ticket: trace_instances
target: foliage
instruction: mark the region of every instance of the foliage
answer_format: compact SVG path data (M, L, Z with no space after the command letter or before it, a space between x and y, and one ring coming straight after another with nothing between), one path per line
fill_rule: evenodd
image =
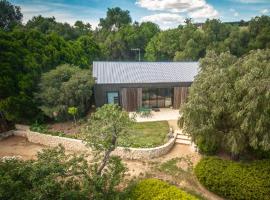
M92 91L92 87L94 82L90 72L90 70L84 70L74 66L68 64L59 66L55 69L43 74L42 73L41 81L39 85L39 91L36 96L39 101L40 101L41 105L40 107L44 114L51 118L54 118L58 120L64 120L68 119L68 107L77 107L78 111L78 115L82 116L87 112L90 106L90 100Z
M269 48L269 32L270 16L262 16L251 19L251 21L243 26L239 23L223 23L218 19L206 20L201 29L197 27L188 19L186 24L177 28L163 31L155 35L147 45L145 57L147 61L165 61L174 59L176 61L196 61L200 58L204 58L206 51L212 50L220 54L220 53L229 51L234 55L240 57L251 50Z
M108 8L107 12L106 17L105 19L101 18L100 21L99 26L103 28L102 29L110 30L110 31L114 29L114 28L118 29L124 25L132 23L130 22L132 21L128 10L122 10L121 8L117 7L113 8Z
M172 186L165 182L161 181L157 179L145 179L136 184L131 190L129 196L130 194L130 197L125 199L136 200L161 200L165 199L170 200L180 199L185 200L193 200L197 199L197 198L179 189L175 186Z
M218 158L214 157L206 157L199 162L195 168L195 173L199 181L207 188L211 191L216 193L228 199L236 200L239 199L244 199L248 200L255 199L269 199L270 193L270 160L255 161L248 163L239 163Z
M74 122L76 125L76 116L78 113L78 108L76 107L69 107L68 109L68 113L73 116Z
M3 199L69 199L86 199L89 194L89 182L87 177L88 169L86 160L81 156L69 155L65 155L64 149L59 147L59 148L45 150L37 155L37 160L24 161L20 160L8 160L0 162L0 198Z
M12 29L15 25L20 24L23 16L20 10L20 7L12 5L12 4L5 0L1 0L0 3L0 28L7 31L8 30Z
M74 40L79 38L80 36L85 35L92 35L91 26L89 23L84 24L82 21L76 21L73 26L67 23L62 23L56 22L54 17L48 17L50 18L43 17L40 15L38 15L29 20L25 26L26 29L34 29L39 31L45 34L56 33L61 36L65 39L68 40Z
M99 49L90 36L84 36L76 41L71 43L66 41L62 38L54 33L47 35L42 34L36 30L22 31L24 30L15 30L11 32L0 32L0 75L0 109L4 114L8 120L18 122L33 121L38 118L40 120L40 111L37 107L38 102L35 101L33 93L37 91L37 87L41 74L55 68L58 64L66 63L75 64L81 67L88 68L90 64L98 55ZM74 85L78 79L72 81ZM82 76L86 77L87 75ZM89 95L90 98L91 93Z
M86 160L84 155L66 154L62 146L52 149L46 149L39 153L36 160L25 161L12 159L10 160L0 161L0 198L3 199L52 199L91 199L102 200L117 199L119 194L116 189L116 188L123 176L124 168L119 158L113 157L109 162L106 170L102 175L98 175L95 169L95 165L90 165Z
M97 153L102 155L103 159L101 164L98 169L98 173L101 173L106 165L110 157L111 152L117 147L119 137L127 137L129 130L133 123L133 119L130 119L128 113L122 110L118 105L110 104L106 104L100 108L98 108L96 112L92 114L88 124L83 132L84 136L84 140L88 146L97 151Z
M180 30L176 29L173 29L169 30L163 31L153 37L147 45L146 50L145 58L149 61L160 61L172 60L175 54L175 53L179 48L179 41L178 37L180 33Z
M228 53L224 53L218 56L213 52L209 52L205 59L201 59L201 69L190 89L189 101L182 107L183 117L185 131L190 134L202 152L209 153L215 153L218 147L222 147L226 150L234 155L238 155L246 152L249 148L267 151L270 149L270 137L269 133L270 121L269 115L270 109L270 95L269 91L270 69L269 61L270 57L270 50L253 51L248 55L238 59Z
M101 37L100 40L100 45L103 50L103 55L105 60L138 60L138 53L131 51L132 48L140 48L141 52L140 51L142 59L148 42L155 34L159 32L159 28L156 24L149 22L145 23L137 24L135 23L131 25L126 25L122 27L116 32L109 32L105 38Z
M75 107L69 107L68 109L68 113L73 116L74 116L78 113L78 109Z
M119 146L130 147L147 148L152 147L156 147L164 144L167 140L167 135L169 131L169 126L167 121L159 121L155 122L144 122L134 123L133 127L130 127L129 132L129 134L119 138Z

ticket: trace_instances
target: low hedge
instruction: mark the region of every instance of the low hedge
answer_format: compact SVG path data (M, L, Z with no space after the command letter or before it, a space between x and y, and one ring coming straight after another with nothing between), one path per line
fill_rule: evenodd
M175 186L170 185L167 183L163 181L161 181L157 179L145 179L136 184L132 189L130 195L130 200L181 200L197 200L197 198L179 189Z
M201 160L195 167L195 173L199 181L207 188L211 191L215 193L228 199L235 200L252 200L256 199L261 200L270 200L270 160L253 161L249 163L240 163L232 161L226 160L221 159L216 157L206 157Z

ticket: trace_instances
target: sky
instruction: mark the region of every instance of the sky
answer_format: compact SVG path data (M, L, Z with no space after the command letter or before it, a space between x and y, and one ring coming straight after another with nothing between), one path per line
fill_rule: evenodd
M41 15L45 17L55 17L56 21L69 23L73 25L75 21L79 20L90 23L93 28L98 27L99 19L106 17L107 8L118 7L125 10L129 10L133 21L143 22L144 21L151 21L158 24L163 29L173 28L184 22L187 17L192 18L193 22L203 22L208 18L216 18L225 21L229 21L250 20L252 17L264 15L270 15L270 0L11 0L10 2L21 7L21 10L24 16L23 21L25 23L34 16Z

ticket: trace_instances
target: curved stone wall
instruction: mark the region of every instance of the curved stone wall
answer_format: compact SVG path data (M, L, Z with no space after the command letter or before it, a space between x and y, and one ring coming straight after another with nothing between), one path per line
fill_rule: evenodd
M26 137L27 138L29 142L35 143L51 147L55 147L61 144L64 146L67 151L82 151L86 152L91 153L91 149L85 146L85 145L82 140L75 139L63 137L49 135L36 132L33 132L29 130L15 130L13 133L18 136ZM166 154L170 151L174 144L176 139L176 134L174 134L174 137L170 139L167 143L161 146L152 148L136 148L116 147L118 148L111 153L114 155L119 156L124 159L149 159L159 157Z

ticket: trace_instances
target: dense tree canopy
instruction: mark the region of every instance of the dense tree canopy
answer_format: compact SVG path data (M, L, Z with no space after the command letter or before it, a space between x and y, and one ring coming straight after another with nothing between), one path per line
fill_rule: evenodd
M12 5L12 4L5 0L1 0L0 3L0 28L4 30L8 30L12 29L15 25L20 24L23 16L20 10L20 7Z
M67 119L69 118L68 109L70 107L74 107L78 108L78 114L81 115L85 114L89 109L93 83L94 83L91 73L89 69L81 69L77 67L69 65L61 65L50 71L46 73L42 74L38 92L36 95L36 97L41 106L40 107L41 109L48 117L53 118L60 120Z
M82 68L89 68L92 64L93 60L97 59L100 55L100 48L95 42L93 36L89 35L84 35L73 41L68 41L54 32L48 34L44 34L34 28L26 31L22 29L15 29L9 32L4 31L0 31L0 61L1 59L0 68L0 110L5 115L8 120L17 121L28 121L39 117L40 112L37 107L37 103L33 98L33 92L37 91L37 87L41 74L50 70L61 64L68 63L76 65Z
M184 122L184 127L186 132L191 134L192 138L198 145L201 151L208 153L213 153L220 147L222 147L234 155L238 155L242 153L247 152L250 148L255 150L270 151L270 137L269 133L270 123L270 65L270 50L251 51L249 54L238 59L234 56L228 53L222 53L220 56L213 52L209 52L205 58L201 60L201 69L190 89L189 101L182 107L183 116L180 122Z
M91 25L88 23L85 24L81 21L76 21L73 27L70 24L66 23L62 23L56 22L55 18L53 17L45 18L40 15L34 17L30 20L29 20L25 26L26 29L35 29L45 34L48 34L54 32L63 37L64 39L69 40L74 40L81 36L82 35L90 35L92 34Z
M117 7L113 8L108 8L106 18L101 18L100 21L99 25L102 29L106 29L107 30L112 31L116 30L125 25L127 25L131 23L132 21L128 10L122 10L121 8Z

